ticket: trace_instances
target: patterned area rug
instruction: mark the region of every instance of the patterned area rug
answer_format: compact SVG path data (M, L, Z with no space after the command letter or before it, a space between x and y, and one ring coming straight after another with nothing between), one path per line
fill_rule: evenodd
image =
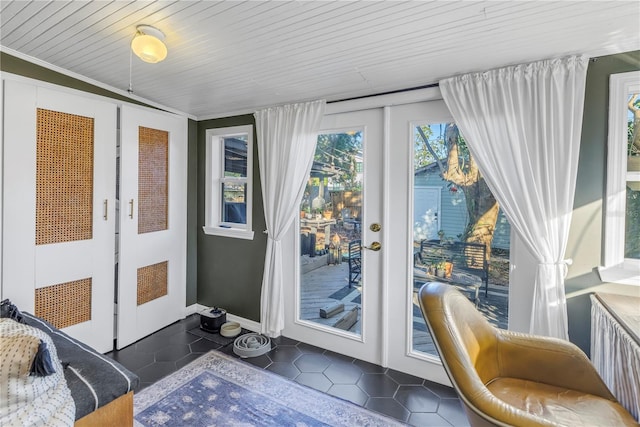
M216 351L211 351L180 370L145 389L135 395L134 414L136 426L271 426L276 427L293 426L297 427L326 426L399 426L403 424L350 403L306 387Z

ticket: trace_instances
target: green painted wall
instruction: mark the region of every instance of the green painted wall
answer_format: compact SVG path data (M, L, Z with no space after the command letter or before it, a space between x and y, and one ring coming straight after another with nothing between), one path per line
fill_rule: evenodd
M188 205L187 222L187 284L186 305L197 303L197 288L196 284L197 274L197 244L196 240L197 186L197 141L196 137L197 125L195 121L188 120L188 192L187 201ZM6 72L70 88L140 105L145 104L104 89L15 57L0 51L0 71Z
M188 120L188 154L187 161L188 165L187 180L187 256L187 274L186 305L188 306L198 302L197 284L198 272L197 256L198 246L197 244L198 216L198 145L197 134L198 126L196 121L192 120Z
M266 235L262 233L266 228L264 215L258 163L257 144L254 139L253 154L253 207L252 211L254 240L247 240L207 235L203 233L205 204L206 129L253 124L255 134L255 121L253 115L238 116L198 122L198 181L197 210L198 274L197 287L198 303L208 306L219 306L236 315L258 322L260 321L260 298L266 248Z
M574 261L566 281L570 339L588 353L590 345L590 305L589 293L595 291L604 291L628 294L634 291L622 285L607 285L602 283L594 269L602 263L603 229L603 203L606 186L607 137L608 131L609 75L640 70L640 51L602 57L590 62L588 67L581 144L573 216L566 256Z

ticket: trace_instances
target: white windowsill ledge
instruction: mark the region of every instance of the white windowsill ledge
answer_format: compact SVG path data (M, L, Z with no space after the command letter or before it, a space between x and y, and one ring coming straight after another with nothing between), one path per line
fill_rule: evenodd
M624 284L631 285L640 286L640 271L637 267L620 264L615 266L607 267L600 266L596 268L600 277L603 282Z
M253 240L254 236L254 231L244 230L231 228L219 227L215 227L203 226L203 230L205 234L225 237L242 239L249 240Z

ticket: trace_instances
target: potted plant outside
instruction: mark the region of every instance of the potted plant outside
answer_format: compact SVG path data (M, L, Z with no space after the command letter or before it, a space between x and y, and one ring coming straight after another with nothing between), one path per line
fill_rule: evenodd
M445 263L444 261L440 261L433 264L431 270L433 275L440 278L444 278L445 276Z
M333 211L331 203L327 203L324 207L324 209L322 213L324 219L328 220L332 219L333 213Z
M453 270L453 266L454 266L453 262L447 261L445 261L444 264L444 278L448 278L447 279L451 278L451 277Z

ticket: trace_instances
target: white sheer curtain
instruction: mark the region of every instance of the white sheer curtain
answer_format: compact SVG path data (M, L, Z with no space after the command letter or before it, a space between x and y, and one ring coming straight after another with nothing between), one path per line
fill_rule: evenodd
M260 174L266 223L268 232L268 236L261 296L261 326L263 334L273 337L279 336L284 326L283 285L283 269L281 239L292 224L298 212L305 186L313 161L317 138L317 134L325 108L325 101L321 100L312 102L288 105L264 109L255 113Z
M513 227L538 262L534 285L534 297L530 328L531 333L568 339L566 301L564 285L568 261L564 259L573 206L580 141L587 65L587 57L571 57L549 60L449 78L439 82L443 97L467 142L469 149L486 181Z

